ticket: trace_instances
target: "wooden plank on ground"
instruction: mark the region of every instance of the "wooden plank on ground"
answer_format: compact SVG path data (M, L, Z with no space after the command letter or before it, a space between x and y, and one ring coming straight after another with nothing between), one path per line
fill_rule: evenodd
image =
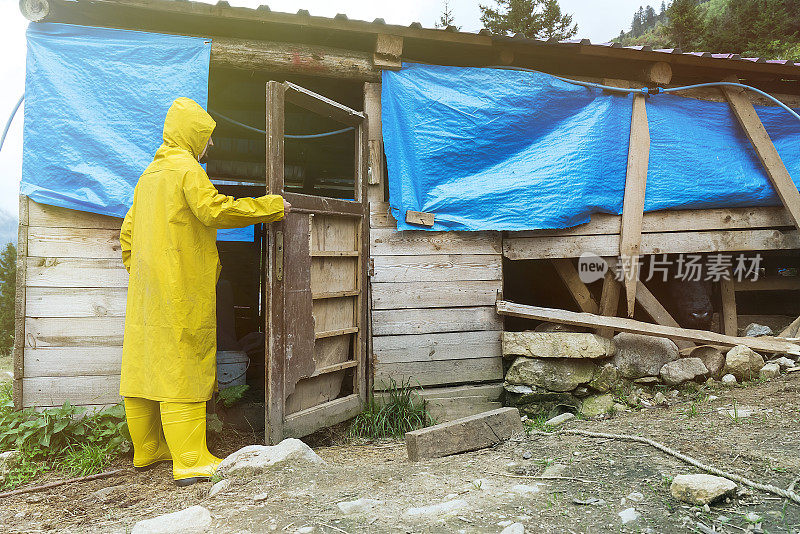
M397 384L408 382L412 387L421 386L432 386L465 383L498 381L503 379L502 357L496 358L485 358L434 360L425 362L407 362L388 364L375 364L374 369L374 386L377 391L390 388L390 380L394 380Z
M326 427L356 416L362 409L358 394L352 394L335 400L287 415L283 424L283 431L284 437L303 437L317 429Z
M506 407L459 419L406 433L405 438L409 459L414 462L427 458L434 458L488 447L509 439L513 434L522 431L522 425L519 412L516 408Z
M119 375L121 367L122 347L118 346L105 347L101 346L70 346L62 347L26 348L24 367L24 378L41 377Z
M129 276L123 264L121 257L115 259L81 258L54 258L28 257L26 265L28 287L112 287L123 288L128 286Z
M501 331L477 331L473 332L439 333L435 334L407 335L375 336L373 340L373 352L375 364L379 364L452 359L487 358L496 358L502 356L501 347Z
M374 310L381 309L428 308L466 306L480 306L493 305L501 288L501 282L497 280L482 281L424 282L372 283L372 306Z
M619 255L622 260L628 317L632 317L634 312L638 277L638 265L641 241L650 140L645 103L646 99L644 95L634 95L629 142L625 190L624 192Z
M700 343L728 346L745 345L756 351L771 353L786 353L800 355L800 345L777 338L769 337L735 337L713 332L672 327L647 323L625 318L605 317L586 313L524 305L506 301L497 301L498 314L541 320L587 327L604 327L622 331L662 337L683 339Z
M473 307L372 310L372 332L373 336L411 334L421 334L443 332L466 332L488 330L500 331L503 327L502 321L493 304L489 306Z
M551 261L557 273L566 286L573 299L581 310L590 313L598 313L598 305L588 288L581 280L577 271L572 263L572 260L567 258L552 259Z
M392 255L466 254L498 254L502 252L500 232L444 232L422 231L398 231L390 229L372 229L370 233L371 241L370 254L373 256Z
M730 279L720 279L720 290L722 306L723 331L726 335L735 336L738 334L738 326L735 291L736 289L734 282Z
M468 280L502 280L502 255L443 254L410 256L376 256L373 260L374 268L373 283L390 282L414 282L418 281L437 282Z
M704 231L680 233L646 233L642 235L641 254L725 252L795 249L800 248L800 233L796 230L764 229L760 230ZM507 238L503 240L503 249L505 257L512 260L565 258L578 257L585 252L591 252L600 256L616 256L619 250L619 236L611 235L597 235L593 236L551 237L529 238Z
M745 95L743 88L724 86L722 90L733 112L756 152L778 196L792 218L795 227L800 229L800 193L756 112L754 106ZM738 82L738 77L727 80Z

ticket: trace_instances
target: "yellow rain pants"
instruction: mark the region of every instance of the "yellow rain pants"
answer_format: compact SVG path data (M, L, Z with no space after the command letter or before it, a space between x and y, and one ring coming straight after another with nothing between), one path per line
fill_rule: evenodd
M127 397L139 397L152 400L189 403L210 400L214 388L216 371L216 304L215 287L220 267L216 242L216 230L276 221L283 217L283 199L276 195L238 199L218 193L196 159L207 143L216 124L209 114L189 98L177 98L168 111L163 129L163 143L135 186L133 204L123 221L120 239L124 264L130 274L128 290L122 361L120 395Z

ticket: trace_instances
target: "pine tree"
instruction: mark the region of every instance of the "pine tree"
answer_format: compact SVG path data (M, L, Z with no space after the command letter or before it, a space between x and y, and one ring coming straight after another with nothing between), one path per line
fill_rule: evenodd
M497 8L479 5L481 12L481 21L487 29L499 34L513 34L520 33L529 38L551 38L564 39L574 36L577 32L577 25L572 23L572 15L566 15L562 14L557 0L496 0Z
M631 27L631 35L639 37L643 32L643 11L641 6L638 11L634 15Z
M663 18L666 12L666 5L665 0L662 0L662 1L659 14L659 18Z
M446 28L450 26L454 26L457 30L461 31L461 26L455 26L454 22L454 18L451 10L449 4L449 0L444 0L443 10L439 20L435 25L436 28Z
M0 254L0 354L5 354L9 352L13 346L15 322L16 263L17 253L16 247L10 242Z
M656 19L656 14L653 6L647 5L644 11L644 15L643 26L645 31L649 31L655 27Z
M690 50L695 48L699 43L701 37L704 33L705 28L697 5L694 0L674 0L667 11L669 20L668 27L668 33L673 45L684 50Z

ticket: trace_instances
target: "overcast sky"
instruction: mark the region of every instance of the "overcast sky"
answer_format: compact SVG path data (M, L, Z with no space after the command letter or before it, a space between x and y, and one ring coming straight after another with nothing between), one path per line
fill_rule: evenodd
M274 11L296 12L300 7L309 10L312 15L331 16L344 12L352 19L372 20L379 17L384 18L387 23L407 25L417 21L430 28L438 21L443 3L436 0L405 0L392 2L348 0L230 0L230 4L253 7L266 3ZM0 66L0 134L11 111L24 90L25 64L25 29L28 23L19 12L17 0L0 0L0 49L5 51ZM642 4L642 0L560 0L563 12L572 13L579 26L578 37L588 38L593 42L604 42L619 34L621 29L628 29L634 11ZM0 155L0 208L16 214L22 155L22 107L14 120ZM476 31L481 29L479 3L493 4L493 0L451 0L450 4L456 25L461 26L463 31Z

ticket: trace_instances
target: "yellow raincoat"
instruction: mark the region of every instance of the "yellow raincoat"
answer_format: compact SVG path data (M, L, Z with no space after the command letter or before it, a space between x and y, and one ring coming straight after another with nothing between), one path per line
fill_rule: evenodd
M177 98L168 111L163 129L163 143L135 186L133 204L123 221L120 239L124 264L130 274L123 347L120 395L128 397L140 397L156 401L198 402L210 399L214 388L216 371L216 283L220 267L216 242L216 229L242 227L255 223L276 221L283 217L283 199L276 195L238 199L218 193L197 160L216 126L211 116L190 98Z

